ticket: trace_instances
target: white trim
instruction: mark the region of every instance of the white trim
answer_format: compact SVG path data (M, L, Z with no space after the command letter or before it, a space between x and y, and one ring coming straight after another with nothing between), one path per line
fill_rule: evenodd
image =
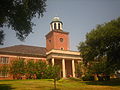
M34 59L45 59L47 58L42 58L30 57L21 56L11 55L4 55L0 54L0 57L12 57L17 58L21 58Z

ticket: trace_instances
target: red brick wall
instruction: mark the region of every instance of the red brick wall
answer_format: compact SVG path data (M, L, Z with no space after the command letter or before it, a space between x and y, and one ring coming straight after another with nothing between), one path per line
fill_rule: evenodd
M48 51L52 49L59 49L63 48L65 50L69 50L69 38L68 33L60 32L53 31L49 33L46 37L46 48ZM60 41L60 38L63 38L63 42Z
M9 64L0 64L0 66L5 65L10 65L10 63L14 60L20 60L17 58L24 58L26 62L27 61L30 60L34 60L35 62L39 60L41 60L47 63L46 58L42 58L32 57L28 57L20 56L22 57L10 55L0 55L0 57L8 57L9 59ZM8 76L9 77L0 77L0 80L12 80L13 79L13 75L9 73Z
M49 33L46 37L46 48L48 51L54 48L54 43L53 45L54 41L54 37L53 33Z

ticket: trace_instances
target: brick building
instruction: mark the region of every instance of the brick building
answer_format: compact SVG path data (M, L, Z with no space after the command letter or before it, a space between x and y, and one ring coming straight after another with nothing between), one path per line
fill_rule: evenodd
M75 67L76 63L80 62L83 59L80 57L80 53L76 51L71 51L69 45L69 32L64 32L63 29L63 24L60 20L59 17L54 17L51 23L50 24L50 32L45 36L46 38L46 47L26 46L28 45L17 45L9 47L1 48L0 51L0 65L6 64L10 64L11 61L17 58L24 58L26 60L32 60L30 59L36 60L34 61L40 60L48 62L48 64L56 65L60 65L61 69L61 77L63 77L64 78L69 76L70 74L72 77L76 77L75 72ZM13 79L12 75L11 75L8 73L6 73L0 72L0 80L5 79Z

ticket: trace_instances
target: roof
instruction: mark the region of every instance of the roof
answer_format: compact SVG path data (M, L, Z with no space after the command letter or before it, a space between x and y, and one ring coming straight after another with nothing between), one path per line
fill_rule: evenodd
M16 45L14 46L7 47L3 48L0 48L0 53L3 54L10 54L19 55L23 55L36 56L46 56L46 48L44 47L31 46L25 45Z
M51 20L54 21L60 21L60 18L59 17L55 17Z

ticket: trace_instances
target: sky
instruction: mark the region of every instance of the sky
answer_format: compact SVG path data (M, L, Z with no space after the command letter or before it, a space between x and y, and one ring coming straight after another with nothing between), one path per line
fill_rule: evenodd
M33 32L35 33L32 33L28 36L24 42L21 41L17 39L14 31L7 28L5 28L5 34L6 34L5 38L4 45L0 45L0 48L5 47L16 45L26 45L35 46L46 47L46 41L45 36L50 30L50 22L51 22L53 17L60 17L60 19L63 23L63 31L69 32L70 46L70 50L77 51L77 46L78 46L80 42L85 41L85 37L86 33L90 32L92 29L96 27L96 25L105 23L117 18L120 17L120 0L47 0L46 5L47 3L46 11L43 17L38 19L39 18L33 18L33 20L32 21L37 25L33 27Z

